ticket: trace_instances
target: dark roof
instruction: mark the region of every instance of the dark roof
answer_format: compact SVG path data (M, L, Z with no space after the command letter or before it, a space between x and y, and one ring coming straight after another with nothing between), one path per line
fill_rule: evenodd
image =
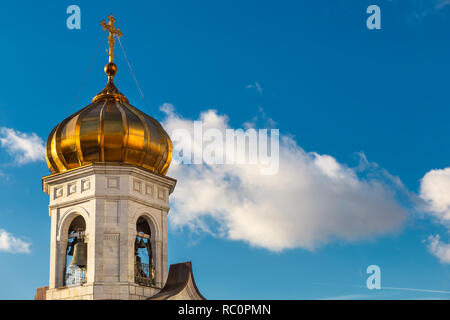
M193 276L192 265L190 261L188 262L174 264L170 265L169 273L167 281L165 285L159 293L147 299L148 300L169 300L174 298L188 288L189 280L191 278L192 287L198 296L202 300L206 300L200 292L197 287Z

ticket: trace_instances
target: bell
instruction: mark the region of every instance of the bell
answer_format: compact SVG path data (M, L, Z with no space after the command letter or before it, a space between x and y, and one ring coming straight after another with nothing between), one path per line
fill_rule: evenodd
M69 256L73 256L74 250L74 245L70 245L69 248L70 246L69 252L67 253Z
M74 267L85 268L87 264L87 243L84 242L84 240L80 240L75 244L74 248L73 257L69 267Z
M142 237L139 243L138 248L146 248L146 245L143 238Z
M78 240L76 237L73 241L74 242L68 243L68 253L66 253L70 256L73 256L74 251L74 247L76 244Z

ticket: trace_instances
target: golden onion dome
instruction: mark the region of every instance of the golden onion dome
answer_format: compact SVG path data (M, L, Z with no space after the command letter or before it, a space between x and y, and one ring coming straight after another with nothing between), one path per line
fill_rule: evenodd
M130 104L125 96L114 85L113 78L117 71L117 67L112 61L112 48L115 44L110 42L110 61L105 67L105 72L108 76L107 86L97 95L93 98L92 103L65 119L53 129L48 138L46 146L46 156L48 167L53 174L59 173L93 163L123 163L137 166L158 174L165 175L170 165L173 145L170 138L159 122Z

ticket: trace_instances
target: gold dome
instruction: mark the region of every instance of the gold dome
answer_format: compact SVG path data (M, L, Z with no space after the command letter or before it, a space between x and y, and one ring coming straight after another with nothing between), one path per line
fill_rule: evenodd
M54 174L94 163L123 163L137 166L158 174L165 175L170 165L173 145L170 138L159 122L130 104L125 96L121 94L114 84L113 79L118 67L112 62L112 48L110 43L110 62L104 67L108 77L108 82L106 86L98 95L93 98L92 103L64 120L53 129L48 138L46 148L46 158L49 169Z

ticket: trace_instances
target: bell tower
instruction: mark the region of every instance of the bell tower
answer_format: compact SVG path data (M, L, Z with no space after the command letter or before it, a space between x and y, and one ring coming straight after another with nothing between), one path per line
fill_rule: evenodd
M50 275L49 288L46 294L47 299L143 299L153 296L161 290L167 277L168 268L167 259L167 216L169 209L168 196L173 191L176 181L170 178L155 174L134 166L122 164L95 163L43 178L43 189L50 197L49 214L51 218L51 234Z
M93 98L92 103L65 119L53 129L48 138L46 148L47 164L52 174L42 179L43 190L49 195L49 214L51 218L50 284L45 290L45 299L145 299L160 293L168 277L167 248L167 217L169 209L169 196L175 188L176 180L165 176L172 157L172 142L159 122L130 104L125 96L118 90L113 81L118 67L113 63L115 41L123 34L114 24L116 19L111 15L108 22L102 21L103 30L108 31L109 61L105 67L108 80L105 88ZM191 274L190 264L180 266L187 270L184 284L180 285L181 295L185 288L195 287Z

